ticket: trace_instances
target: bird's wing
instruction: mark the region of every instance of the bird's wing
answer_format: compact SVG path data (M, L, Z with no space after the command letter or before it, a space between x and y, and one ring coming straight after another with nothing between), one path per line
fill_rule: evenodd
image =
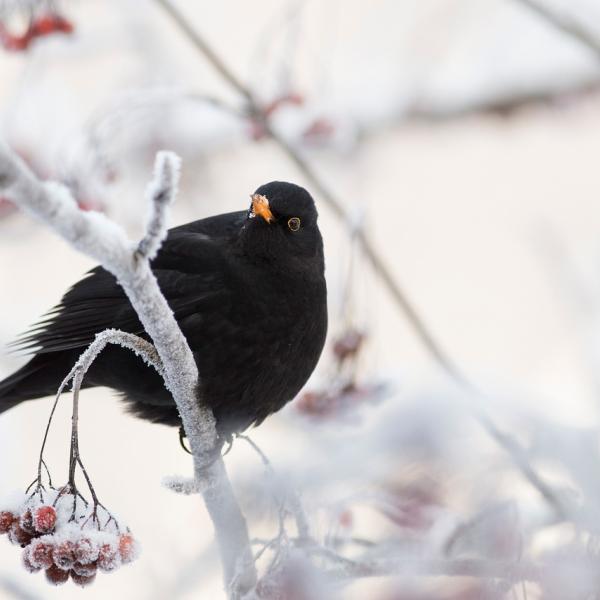
M84 347L90 344L97 333L105 329L114 328L140 335L145 332L134 310L114 276L101 267L96 267L66 293L59 304L49 311L42 319L12 344L16 349L46 353ZM152 266L160 288L178 320L196 312L202 312L222 300L221 296L226 292L223 285L223 258L222 245L217 244L207 235L179 228L170 232Z

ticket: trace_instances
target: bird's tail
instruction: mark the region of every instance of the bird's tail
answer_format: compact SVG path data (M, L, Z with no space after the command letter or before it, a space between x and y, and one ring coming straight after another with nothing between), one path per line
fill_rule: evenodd
M61 382L72 366L65 361L65 365L57 364L56 358L49 354L42 354L33 357L30 361L7 378L0 382L0 414L6 411L22 402L55 394Z

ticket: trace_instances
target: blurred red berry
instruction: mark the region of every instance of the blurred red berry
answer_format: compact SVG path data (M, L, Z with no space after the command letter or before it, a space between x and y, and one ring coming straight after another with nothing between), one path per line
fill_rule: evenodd
M33 527L38 533L47 534L54 530L56 522L56 510L51 506L41 506L34 511L33 518Z
M0 511L0 534L5 534L9 532L13 523L17 518L12 512L8 511Z
M339 523L342 527L347 528L352 527L353 523L353 514L351 510L348 509L341 512L339 516Z
M46 577L49 582L55 585L61 585L67 582L69 578L69 571L61 569L55 565L53 565L45 571Z
M119 541L119 553L123 564L127 564L133 561L135 558L136 551L135 542L131 534L127 533L120 536Z
M56 546L53 553L53 558L55 566L67 571L72 567L75 561L75 553L74 555L75 545L73 542L67 540L57 545Z
M56 27L54 16L50 15L44 15L37 18L32 22L31 26L31 30L35 36L41 36L46 35L55 31Z
M303 138L307 141L315 142L329 138L335 133L335 125L329 120L325 118L317 118L303 131Z
M36 18L32 23L30 29L34 37L39 37L59 32L60 33L71 33L74 28L71 22L59 15L55 14L48 14Z
M364 334L356 330L349 330L334 341L333 352L337 359L342 362L356 355L360 349L365 338Z

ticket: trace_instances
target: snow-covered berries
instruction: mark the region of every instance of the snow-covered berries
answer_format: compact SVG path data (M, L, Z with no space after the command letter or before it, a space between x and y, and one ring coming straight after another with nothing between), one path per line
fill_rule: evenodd
M0 534L7 534L11 542L23 548L22 563L27 572L34 573L44 570L48 581L55 585L61 585L71 579L75 584L83 587L91 584L95 579L98 571L109 573L136 559L138 554L138 544L127 529L122 529L116 519L100 504L94 505L69 492L67 488L48 492L38 489L31 497L23 499L19 507L0 511Z

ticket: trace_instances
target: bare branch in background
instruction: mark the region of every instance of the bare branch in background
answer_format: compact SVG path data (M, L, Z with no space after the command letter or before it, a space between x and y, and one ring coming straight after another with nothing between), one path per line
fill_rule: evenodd
M542 18L556 29L574 39L575 39L590 50L600 59L600 40L589 29L585 27L576 19L565 12L560 12L550 7L542 0L514 0L518 3L526 7Z
M197 402L198 369L190 349L158 285L148 260L159 248L166 234L165 217L166 206L174 200L179 176L179 158L172 154L164 152L157 155L153 182L149 192L151 207L150 225L140 246L129 240L121 228L99 213L81 211L67 188L56 183L39 181L20 159L7 148L0 145L0 189L10 200L47 225L82 252L97 260L118 279L153 342L164 369L164 380L177 405L194 458L194 476L202 487L205 503L215 527L228 587L235 581L235 586L229 593L234 597L254 586L256 578L246 523L236 500L219 453L215 454L217 439L214 418L211 411Z
M271 138L310 183L333 213L356 238L365 256L391 296L396 305L407 318L433 359L451 379L461 387L479 396L483 395L468 379L454 361L443 349L427 325L363 230L355 231L355 225L344 209L343 203L329 188L306 159L281 135L270 124L253 92L236 76L219 55L173 4L170 0L155 0L173 20L186 37L223 78L244 98L251 116L261 124L266 135ZM557 514L562 519L569 512L564 503L536 471L528 460L526 452L515 439L500 430L480 406L476 411L470 406L471 413L488 433L509 455L517 468Z

